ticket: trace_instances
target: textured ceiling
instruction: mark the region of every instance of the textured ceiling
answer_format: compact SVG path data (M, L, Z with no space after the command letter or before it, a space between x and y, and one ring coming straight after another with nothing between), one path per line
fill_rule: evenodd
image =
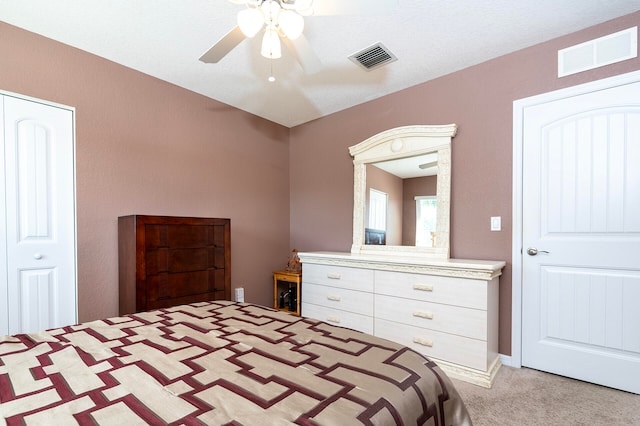
M243 7L224 0L0 0L0 20L92 53L291 128L309 121L470 66L640 9L639 0L400 0L394 13L387 16L313 16L305 18L305 36L324 64L320 72L307 76L284 48L283 57L272 62L260 56L260 37L245 40L217 64L204 64L197 59L236 24L236 13ZM399 60L369 72L350 62L348 56L381 41ZM277 81L272 84L267 81L271 65Z

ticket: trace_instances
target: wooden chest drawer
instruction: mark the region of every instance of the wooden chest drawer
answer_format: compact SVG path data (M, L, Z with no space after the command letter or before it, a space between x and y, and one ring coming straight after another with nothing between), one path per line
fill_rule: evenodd
M485 341L470 338L423 328L411 326L376 318L375 323L375 335L384 338L400 343L413 349L428 357L441 359L464 366L485 371L487 367L487 345Z
M327 265L307 264L303 264L303 283L309 283L318 284L344 288L353 290L373 292L373 278L374 270Z
M229 300L231 295L230 219L163 216L132 215L118 217L119 307L119 315L209 300Z
M487 309L487 289L486 282L462 278L385 271L375 271L375 293L419 300L485 310Z
M487 311L456 306L399 298L383 295L375 295L375 317L387 320L410 325L482 340L487 340Z
M317 319L326 322L330 324L349 328L369 334L373 334L374 325L373 324L373 317L356 313L344 311L338 309L302 302L302 315L305 317Z
M303 302L326 307L332 308L364 315L373 316L374 302L373 304L374 295L370 293L329 286L313 284L305 282L302 297Z

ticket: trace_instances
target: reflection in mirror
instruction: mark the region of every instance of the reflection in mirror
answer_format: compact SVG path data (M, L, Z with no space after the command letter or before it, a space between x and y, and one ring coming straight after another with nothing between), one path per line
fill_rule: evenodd
M404 240L403 245L411 245L411 237L415 236L415 245L421 247L436 247L437 225L437 198L434 194L433 196L415 196L415 220L406 224L416 223L414 232L408 231Z
M365 244L384 244L410 246L434 247L436 230L437 182L437 153L431 153L426 155L390 161L366 164L366 190L367 198L365 204ZM380 238L368 239L369 230L375 230L386 237L384 241Z
M450 145L457 128L454 124L442 126L406 126L382 132L349 149L354 159L354 221L352 253L377 254L415 255L445 258L449 257L450 154Z

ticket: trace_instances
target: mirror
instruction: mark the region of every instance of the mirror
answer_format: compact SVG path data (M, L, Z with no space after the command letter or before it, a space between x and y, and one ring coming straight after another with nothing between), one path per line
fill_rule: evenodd
M451 140L458 128L455 124L437 126L429 125L399 127L385 131L349 148L349 152L354 158L354 192L353 237L352 253L363 254L436 257L445 259L449 257L450 174L451 170ZM396 201L392 203L389 195L389 205L395 204L396 211L402 210L397 204L416 203L412 199L414 195L431 195L425 192L434 192L424 187L416 192L412 188L420 180L422 185L435 187L436 213L435 233L424 238L433 238L433 247L415 246L415 233L411 234L411 228L415 229L415 212L412 218L406 214L394 214L388 210L384 232L369 224L369 189L378 185L387 185L391 193L396 192L404 195L405 189L408 194L404 201ZM407 220L412 223L404 224Z

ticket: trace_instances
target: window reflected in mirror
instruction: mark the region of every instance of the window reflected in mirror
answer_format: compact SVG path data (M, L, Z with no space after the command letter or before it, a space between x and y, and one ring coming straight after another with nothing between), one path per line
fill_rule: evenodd
M386 245L387 214L388 206L388 194L370 187L368 201L368 222L365 231L365 244L374 245Z
M374 229L386 231L386 218L388 195L387 193L371 188L369 194L369 220L368 227Z
M437 200L436 196L415 196L416 214L416 234L415 245L419 247L435 247L436 240L437 206Z

